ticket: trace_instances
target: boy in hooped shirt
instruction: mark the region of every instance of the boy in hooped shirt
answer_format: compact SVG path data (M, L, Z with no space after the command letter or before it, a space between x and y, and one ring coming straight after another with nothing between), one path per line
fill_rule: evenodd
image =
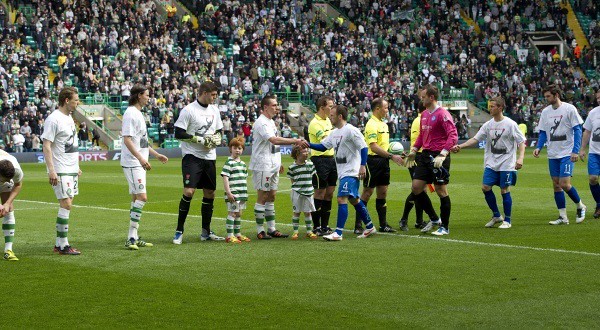
M292 221L294 233L291 237L292 240L298 240L299 221L300 213L304 212L307 233L305 238L315 239L319 238L316 234L312 232L313 226L311 213L316 210L313 197L314 193L314 189L312 183L312 178L316 171L312 162L306 159L309 157L309 148L302 148L298 146L294 146L291 155L295 162L289 166L287 175L291 180L292 184L291 197L293 208L293 216Z
M230 141L229 146L231 155L226 162L221 173L224 182L225 200L227 205L228 215L226 221L226 230L227 232L226 243L232 243L251 242L249 238L241 234L241 218L242 210L246 209L246 201L248 200L247 185L247 178L248 174L246 164L240 158L243 151L245 142L243 138L237 137Z

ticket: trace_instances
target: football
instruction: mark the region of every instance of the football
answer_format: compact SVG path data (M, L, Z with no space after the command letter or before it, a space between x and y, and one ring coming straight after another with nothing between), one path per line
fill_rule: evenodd
M388 151L390 154L397 155L401 155L404 150L402 143L398 142L391 142L389 146Z

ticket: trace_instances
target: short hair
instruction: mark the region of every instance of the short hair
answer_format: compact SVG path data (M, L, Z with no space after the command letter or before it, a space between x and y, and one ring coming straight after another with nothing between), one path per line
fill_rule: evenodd
M0 175L4 178L8 179L9 180L15 177L15 170L14 166L11 161L7 160L1 160L0 163Z
M145 93L148 89L147 87L142 85L137 84L132 87L128 101L128 105L132 106L138 103L141 94Z
M425 91L427 96L431 96L436 100L438 100L439 96L439 91L437 87L431 84L427 84L421 89Z
M322 107L326 106L327 102L330 101L334 101L334 99L330 96L321 96L317 101L316 103L317 109L318 110Z
M235 137L234 139L233 137L229 143L229 145L230 151L232 147L242 147L243 150L245 147L245 139L241 137Z
M348 108L345 106L341 105L337 105L335 111L336 109L336 115L341 115L344 120L347 120L348 114Z
M273 100L277 100L276 96L272 95L265 95L261 101L261 108L264 108L267 104L272 103L269 101Z
M561 94L561 91L559 87L555 84L550 84L543 89L543 93L546 94L544 93L550 92L551 94L556 96L557 94L560 98Z
M379 107L381 107L383 106L383 102L386 102L385 98L379 97L373 100L371 104L371 110L373 110Z
M65 105L67 99L72 99L74 95L78 94L77 89L71 86L72 87L64 87L59 93L58 99L59 105L61 107Z
M199 94L201 95L204 93L210 93L218 91L219 87L212 81L209 80L202 83L199 88Z
M500 108L504 109L506 104L504 98L498 96L490 99L490 102L495 102Z
M300 146L296 145L294 145L291 152L291 156L294 160L297 159L299 152L303 150Z

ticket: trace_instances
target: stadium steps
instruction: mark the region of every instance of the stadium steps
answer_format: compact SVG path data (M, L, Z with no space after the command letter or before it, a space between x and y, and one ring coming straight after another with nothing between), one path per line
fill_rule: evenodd
M568 2L562 2L562 6L568 10L567 18L567 22L569 27L573 32L576 39L577 43L582 49L585 47L589 49L590 45L575 12L570 1Z

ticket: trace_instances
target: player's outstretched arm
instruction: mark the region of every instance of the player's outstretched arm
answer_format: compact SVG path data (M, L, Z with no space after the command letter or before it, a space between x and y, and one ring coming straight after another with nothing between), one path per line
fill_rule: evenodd
M455 146L451 148L451 150L453 153L457 153L463 148L465 148L473 146L479 143L479 141L474 138L470 138L470 139L463 143Z
M319 151L326 151L328 150L323 144L319 143L317 144L313 143L309 143L309 147L312 149Z

